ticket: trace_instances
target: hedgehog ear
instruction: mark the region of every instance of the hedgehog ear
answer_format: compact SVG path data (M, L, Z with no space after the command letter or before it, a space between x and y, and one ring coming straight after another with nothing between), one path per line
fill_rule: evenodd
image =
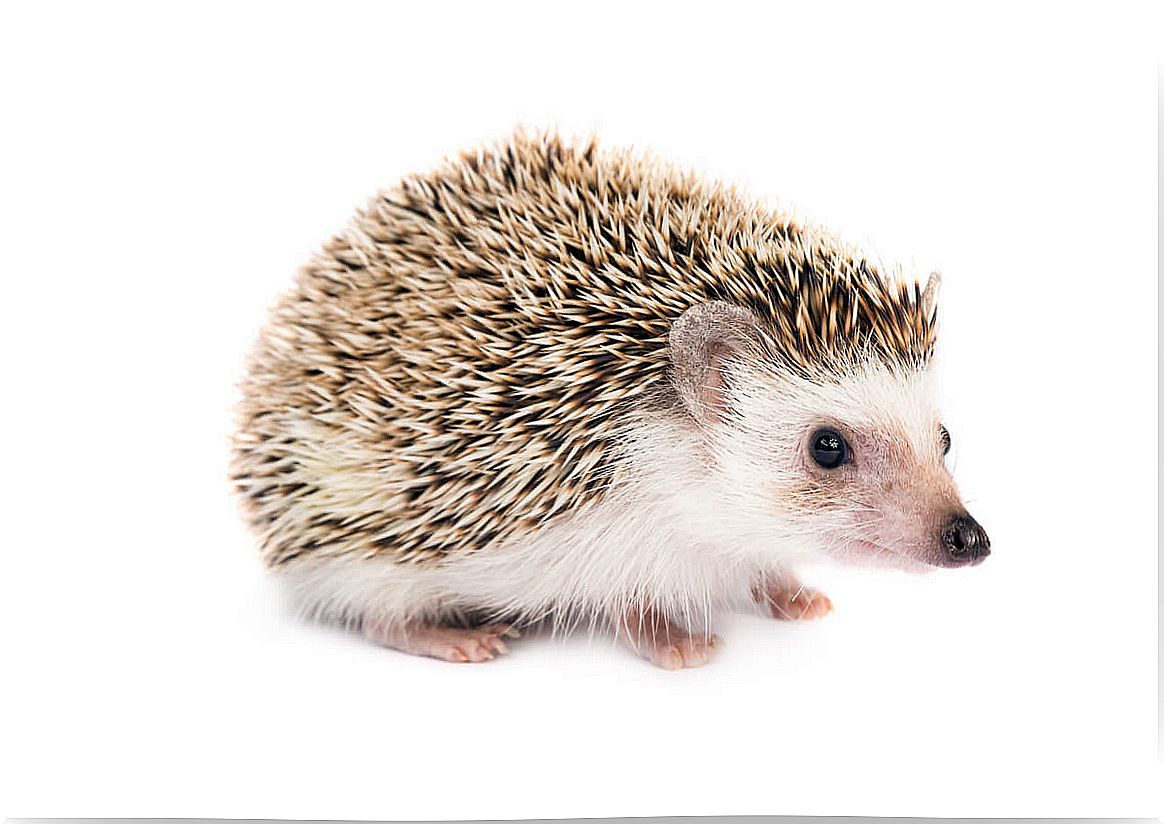
M921 305L926 315L931 318L936 315L938 294L940 290L941 280L940 272L931 272L921 298Z
M693 305L672 323L668 339L676 389L689 413L700 423L710 424L720 422L725 415L727 403L724 378L725 366L757 339L758 324L750 311L720 300Z

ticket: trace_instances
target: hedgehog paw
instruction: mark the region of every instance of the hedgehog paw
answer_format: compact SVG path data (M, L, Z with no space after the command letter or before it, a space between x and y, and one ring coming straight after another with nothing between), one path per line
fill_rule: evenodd
M430 657L454 663L477 663L489 660L508 651L503 639L507 637L518 637L519 633L512 627L502 623L470 628L447 627L418 624L393 624L371 623L365 625L363 632L366 637L376 643L412 654Z
M709 662L714 652L723 641L716 635L690 636L650 645L640 650L641 654L657 666L667 670L674 670L701 666Z
M710 661L713 653L722 642L718 636L710 634L691 634L667 620L656 609L634 610L619 622L619 633L628 639L633 649L659 667L670 670L702 666Z
M818 590L803 585L795 578L788 575L766 581L758 590L758 600L769 607L773 617L782 620L807 620L823 617L833 611L833 605L828 596Z

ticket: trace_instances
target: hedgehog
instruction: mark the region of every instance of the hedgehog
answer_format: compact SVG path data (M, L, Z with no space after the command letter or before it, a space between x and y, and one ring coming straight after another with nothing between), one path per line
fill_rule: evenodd
M720 643L711 626L719 612L746 605L779 619L810 620L833 610L827 595L800 582L796 568L821 560L914 570L975 565L989 554L989 538L966 509L944 460L951 443L936 404L937 273L923 285L803 221L641 151L520 131L505 140L459 154L378 194L302 268L261 332L241 383L230 475L265 562L302 615L340 624L385 647L454 662L482 662L496 657L527 627L600 630L667 670L705 664Z

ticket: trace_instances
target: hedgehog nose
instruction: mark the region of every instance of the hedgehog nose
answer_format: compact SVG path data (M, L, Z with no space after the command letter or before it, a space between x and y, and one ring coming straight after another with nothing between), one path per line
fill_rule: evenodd
M950 558L961 565L980 561L990 554L990 543L988 535L978 522L967 514L955 516L942 532L942 543Z

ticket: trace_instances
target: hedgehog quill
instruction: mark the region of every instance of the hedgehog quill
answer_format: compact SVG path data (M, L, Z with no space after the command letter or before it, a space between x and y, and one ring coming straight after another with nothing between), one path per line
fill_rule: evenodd
M796 578L797 565L819 559L910 568L968 566L990 554L987 534L966 510L944 460L951 441L937 410L933 357L937 328L937 275L922 285L885 270L827 233L648 156L520 132L500 144L469 152L379 194L303 268L260 335L242 384L231 474L266 563L304 614L349 626L383 646L455 662L481 662L502 654L523 625L606 627L655 664L672 669L705 664L719 641L711 628L716 612L750 601L778 618L809 619L831 612L831 601Z

